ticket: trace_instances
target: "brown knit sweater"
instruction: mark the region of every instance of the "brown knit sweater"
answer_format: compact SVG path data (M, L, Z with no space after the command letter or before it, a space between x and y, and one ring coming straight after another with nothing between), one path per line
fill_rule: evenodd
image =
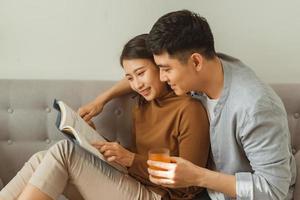
M133 150L136 154L132 165L129 169L129 174L131 175L140 181L150 189L157 193L162 195L166 199L191 199L203 190L202 188L198 187L171 189L156 185L150 182L147 170L147 162L148 150L158 147L164 147L170 149L171 156L179 156L190 161L196 165L206 167L209 151L209 124L206 111L200 102L188 96L177 96L172 92L170 92L165 95L152 101L144 103L143 105L137 105L133 110L133 133L136 145Z

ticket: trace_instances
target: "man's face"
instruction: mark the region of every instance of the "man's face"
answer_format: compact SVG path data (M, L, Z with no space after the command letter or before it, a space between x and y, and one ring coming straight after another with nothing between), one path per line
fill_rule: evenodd
M160 70L160 80L167 83L173 89L177 96L178 95L183 95L193 90L193 77L195 77L195 70L191 62L187 60L187 63L183 63L179 60L175 58L170 57L168 53L165 52L159 55L154 55L154 59L156 64L159 66Z

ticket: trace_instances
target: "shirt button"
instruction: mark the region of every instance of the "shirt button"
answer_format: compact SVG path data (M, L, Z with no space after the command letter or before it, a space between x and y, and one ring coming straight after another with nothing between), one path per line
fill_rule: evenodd
M292 148L292 153L294 156L297 152L298 151L294 148Z
M50 111L52 110L48 107L44 110L48 113L52 112Z
M300 114L299 113L295 113L294 116L295 120L296 119L300 118Z
M10 145L14 142L13 141L9 139L7 142L8 145Z

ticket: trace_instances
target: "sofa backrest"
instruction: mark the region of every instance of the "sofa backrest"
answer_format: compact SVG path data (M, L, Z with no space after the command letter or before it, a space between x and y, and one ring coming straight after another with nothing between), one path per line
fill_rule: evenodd
M55 98L65 101L70 106L76 110L81 106L91 101L100 93L113 85L116 82L110 81L73 81L51 80L0 80L0 177L5 184L9 181L30 157L35 152L48 148L60 139L64 138L55 126L57 112L53 107L53 102ZM131 146L131 106L134 101L129 95L115 99L107 104L104 108L103 113L94 119L97 129L101 131L105 136L111 140L117 140L125 146Z
M271 85L275 91L281 98L285 106L287 112L290 134L291 132L291 138L292 152L294 155L296 159L297 169L297 173L299 173L300 165L300 150L299 152L300 146L300 83L296 84L273 84ZM294 194L294 200L300 200L300 178L297 178L296 183Z
M100 93L104 91L115 83L114 81L74 81L52 80L0 80L0 176L5 184L9 181L22 166L25 161L34 153L40 150L48 148L58 140L64 138L58 131L54 124L56 119L57 112L52 107L54 98L61 99L75 109L89 102L93 99ZM134 100L129 95L115 99L107 104L101 114L94 121L98 130L101 130L106 136L112 140L118 140L125 146L131 146L131 110ZM289 128L291 133L292 149L297 161L297 170L300 166L300 83L296 84L273 84L271 85L283 101L287 111L288 116ZM297 179L296 188L294 195L296 199L300 199L300 179Z

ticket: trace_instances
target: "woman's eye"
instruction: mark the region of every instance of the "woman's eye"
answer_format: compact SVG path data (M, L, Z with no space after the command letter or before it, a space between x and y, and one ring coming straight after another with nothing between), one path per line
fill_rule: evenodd
M132 81L134 79L130 78L127 78L128 81Z

